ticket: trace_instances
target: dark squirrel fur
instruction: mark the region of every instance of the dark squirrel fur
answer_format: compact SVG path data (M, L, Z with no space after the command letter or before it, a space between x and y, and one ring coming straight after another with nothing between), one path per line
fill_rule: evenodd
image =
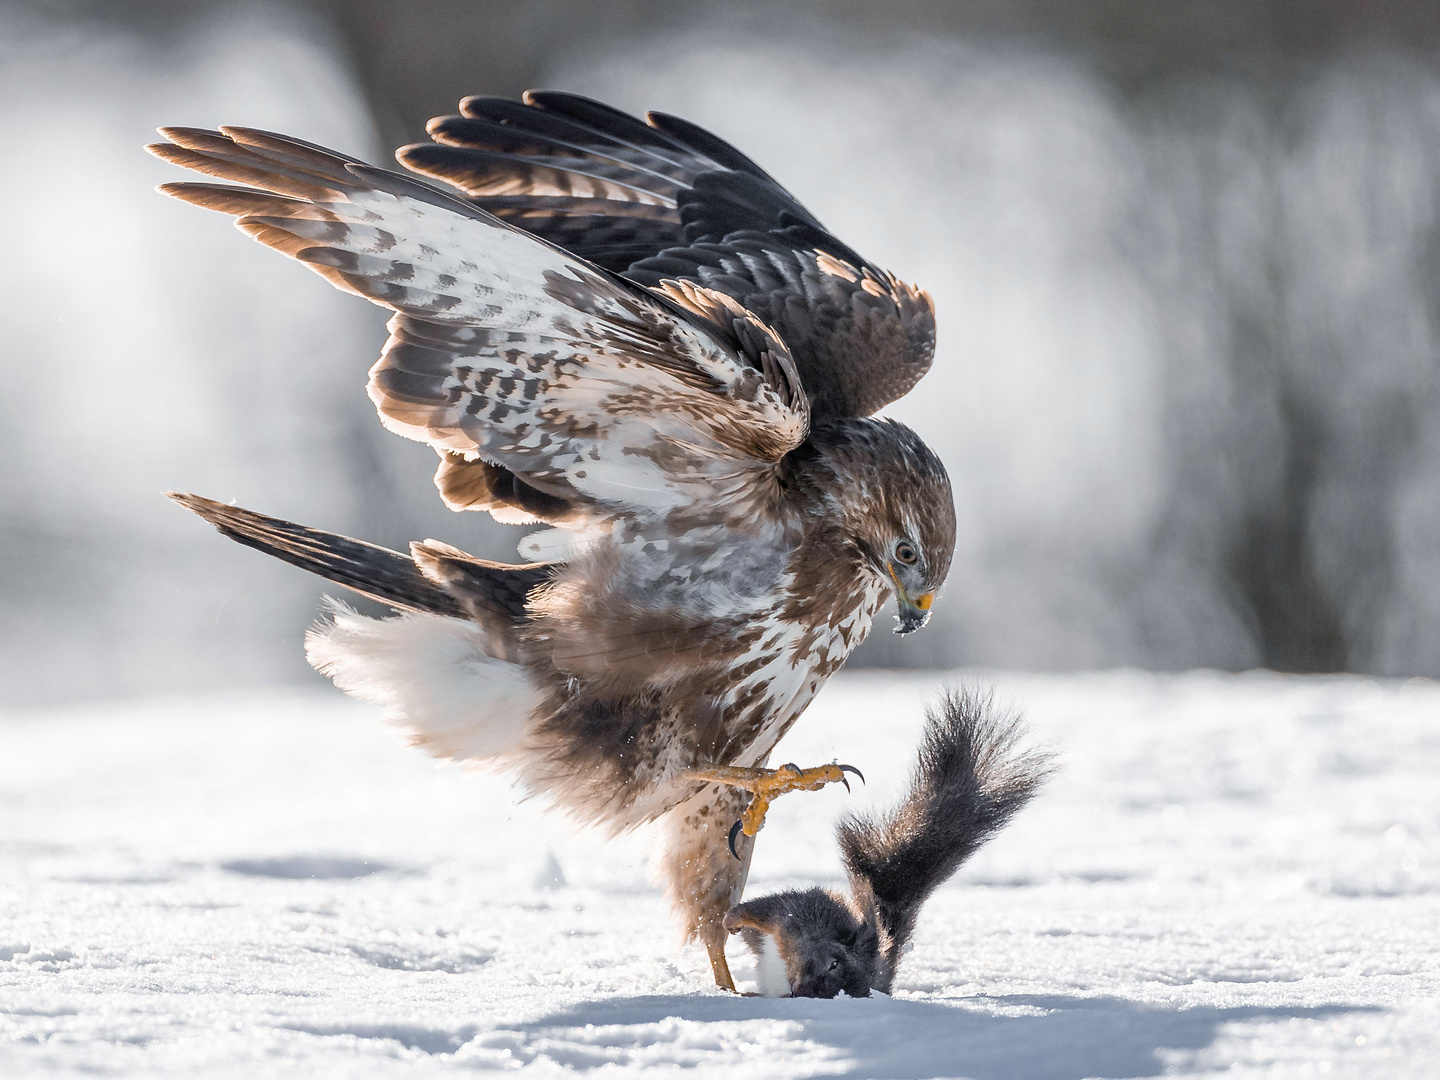
M1048 752L1016 750L1024 729L1020 717L996 713L990 695L968 690L947 692L938 707L927 710L927 722L909 790L899 804L881 817L850 817L840 822L836 831L852 889L849 898L820 888L778 893L734 906L725 919L726 930L740 935L759 958L770 936L784 962L791 997L868 996L873 989L890 994L900 956L912 935L921 906L980 847L1028 803L1053 768Z

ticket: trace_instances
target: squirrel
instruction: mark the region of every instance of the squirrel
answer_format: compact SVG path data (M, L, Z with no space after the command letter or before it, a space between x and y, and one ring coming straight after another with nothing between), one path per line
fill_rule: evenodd
M821 888L785 891L735 905L723 920L726 931L740 935L758 959L761 992L800 997L869 996L872 990L890 994L898 962L912 935L922 904L1031 799L1054 768L1052 754L1042 750L1016 751L1025 729L1019 716L996 712L991 695L967 690L947 691L937 707L930 709L908 793L887 813L878 817L848 816L837 825L837 835L851 887L850 897Z

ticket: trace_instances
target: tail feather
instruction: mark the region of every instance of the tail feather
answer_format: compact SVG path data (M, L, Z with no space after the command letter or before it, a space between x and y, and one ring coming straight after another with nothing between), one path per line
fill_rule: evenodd
M494 654L493 636L477 623L412 612L385 619L365 618L337 601L331 601L327 618L316 623L306 635L306 655L312 667L331 678L346 693L380 706L388 720L407 730L413 744L438 757L485 765L505 765L522 749L528 724L540 697L523 667Z
M530 590L552 577L554 565L508 566L474 558L436 540L413 545L414 557L190 494L170 492L168 496L216 526L226 536L404 611L399 617L366 618L337 601L330 601L328 615L308 631L305 650L311 665L349 694L380 705L389 719L409 730L413 742L435 755L461 761L499 764L518 752L539 697L518 657L517 631Z
M223 535L344 586L360 594L400 609L464 619L471 615L464 604L451 593L424 575L411 557L389 549L187 493L167 492L167 496L217 527Z
M854 894L863 907L872 904L883 934L884 959L892 973L924 901L1032 798L1053 768L1051 754L1036 750L1016 752L1023 729L1019 716L995 714L990 696L963 690L946 694L938 710L930 710L918 760L908 793L894 810L877 818L850 817L840 823L837 833Z
M517 633L528 618L527 605L533 593L550 583L562 563L556 562L509 565L476 558L455 547L433 539L410 544L414 562L424 576L458 599L470 618L483 625L491 632L489 651L495 656L513 661L521 660L525 651Z
M528 616L526 604L533 591L551 582L561 563L504 564L475 557L434 539L412 544L409 556L372 544L298 524L190 494L170 492L168 496L216 526L223 535L351 589L360 594L405 611L477 622L486 632L487 652L496 658L515 661L523 655L517 632Z

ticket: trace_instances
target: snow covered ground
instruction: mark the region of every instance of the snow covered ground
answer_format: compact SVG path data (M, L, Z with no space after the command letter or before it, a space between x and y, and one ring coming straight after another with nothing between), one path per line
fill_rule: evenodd
M606 843L516 800L502 780L439 765L410 748L367 709L327 692L189 698L0 716L0 1076L107 1075L199 1077L423 1076L484 1070L640 1075L686 1068L695 1076L1070 1078L1171 1076L1440 1076L1440 687L1427 682L1119 672L1064 676L983 674L1061 754L1064 769L1030 808L930 903L892 999L816 1001L728 997L712 989L701 949L681 947L644 866L644 837ZM805 765L838 757L864 768L871 786L781 799L763 835L748 893L841 879L830 824L845 809L888 800L904 778L925 700L942 680L913 674L837 677L780 751ZM753 981L755 968L736 941L730 956L740 982Z

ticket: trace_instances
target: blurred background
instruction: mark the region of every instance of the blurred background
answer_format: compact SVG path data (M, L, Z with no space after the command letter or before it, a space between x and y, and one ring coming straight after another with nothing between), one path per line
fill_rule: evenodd
M241 237L225 218L161 198L152 188L180 174L140 151L157 125L237 123L276 129L382 162L468 93L515 95L533 85L582 92L627 109L678 112L739 145L866 257L929 289L939 309L939 355L921 390L892 409L940 451L952 474L961 529L949 584L929 630L899 641L884 616L854 664L1062 669L1122 666L1440 675L1440 4L1431 0L1130 0L861 3L381 0L0 2L0 206L4 206L0 406L0 705L312 679L300 643L323 588L316 579L226 541L158 494L176 487L394 546L428 535L509 560L521 531L444 510L430 485L434 453L381 431L362 386L383 339L382 313Z

